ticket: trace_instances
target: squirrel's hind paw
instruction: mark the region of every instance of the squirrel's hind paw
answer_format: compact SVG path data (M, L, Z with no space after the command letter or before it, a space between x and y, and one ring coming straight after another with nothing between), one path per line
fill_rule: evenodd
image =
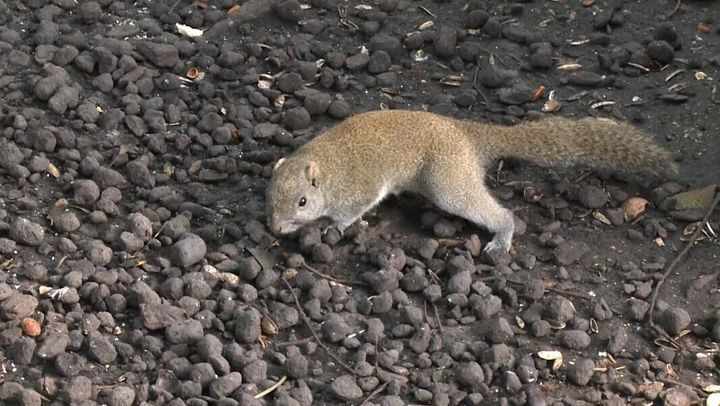
M482 252L483 257L492 265L509 264L511 260L509 252L512 244L505 244L500 240L496 238L487 243L483 249Z
M510 249L511 248L509 244L506 244L496 239L493 239L485 245L483 249L483 253L490 253L494 252L509 253Z

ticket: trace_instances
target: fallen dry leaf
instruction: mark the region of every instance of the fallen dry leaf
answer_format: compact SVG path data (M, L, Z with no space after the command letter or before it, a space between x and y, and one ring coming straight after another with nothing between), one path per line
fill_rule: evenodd
M649 205L649 200L639 197L633 197L626 200L623 205L624 215L624 219L629 222L634 220L644 213Z

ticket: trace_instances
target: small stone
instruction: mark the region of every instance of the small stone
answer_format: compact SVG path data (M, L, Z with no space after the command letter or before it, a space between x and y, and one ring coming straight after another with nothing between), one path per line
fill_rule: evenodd
M181 321L186 319L186 312L182 308L163 303L142 303L140 307L143 324L148 330L156 330L168 327Z
M241 343L253 344L257 342L261 334L261 317L257 312L251 309L238 313L235 318L235 336Z
M104 266L108 264L112 259L113 252L111 248L105 245L103 241L99 240L92 240L87 246L85 250L88 258L94 265L100 266Z
M387 52L394 58L398 56L403 52L403 48L400 39L396 36L383 33L379 33L371 37L368 44L368 49L372 52L383 50Z
M459 91L457 95L452 99L456 104L461 107L469 107L476 103L477 95L477 91L473 89L466 89Z
M37 356L42 359L54 359L59 355L64 353L70 343L70 339L67 334L59 333L51 333L45 337L36 352Z
M147 241L151 239L153 235L152 223L145 215L138 213L132 213L128 218L128 228L132 233L143 241Z
M298 0L285 0L273 4L272 8L279 18L286 21L292 22L296 22L300 20L302 12L302 7Z
M322 331L327 339L332 343L336 343L343 340L352 332L352 328L347 324L343 318L335 313L332 313L321 327Z
M108 406L132 406L135 400L136 396L136 392L132 387L126 386L114 386L109 392L105 398Z
M379 50L372 53L369 59L367 68L369 73L374 74L385 72L390 68L392 62L391 57L385 50Z
M73 183L74 195L74 199L78 204L82 206L89 207L93 205L100 197L100 189L94 181L90 180L78 180Z
M358 71L364 69L368 65L370 58L368 54L362 52L349 57L348 57L345 62L346 67L351 71Z
M642 321L650 307L649 303L643 300L632 297L627 301L628 316L633 320L638 321Z
M240 387L243 382L243 375L238 372L232 372L211 382L209 386L209 393L214 398L222 398L228 396Z
M101 8L100 4L94 1L89 1L81 3L80 8L80 15L83 21L88 24L94 23L98 21L101 17L103 13L102 6Z
M277 79L277 85L278 89L285 93L289 93L291 94L302 88L303 84L303 80L300 74L295 72L290 72L285 74L284 74Z
M511 87L507 87L499 89L497 93L500 101L507 105L519 105L524 104L531 101L534 89L530 88L528 85L521 83L516 83Z
M152 189L155 185L155 178L148 167L147 162L143 159L137 159L127 163L126 167L128 178L132 184L145 188Z
M354 376L350 375L342 375L334 380L331 386L333 393L339 398L345 400L356 400L360 399L363 395L362 389L358 386Z
M58 90L48 101L48 107L54 112L63 115L67 110L76 107L80 100L80 88L77 84L73 86L61 86Z
M75 231L79 229L81 225L80 220L74 212L70 211L63 211L55 215L52 216L52 225L57 231L67 233Z
M455 55L455 50L457 43L457 34L456 30L450 27L442 27L438 30L434 40L435 54L442 58L449 58Z
M304 129L310 125L311 121L311 117L309 112L303 107L295 107L285 112L283 119L283 125L290 130L294 131Z
M674 59L674 49L672 45L665 41L661 40L655 40L657 41L652 41L647 45L647 49L646 51L649 56L656 61L664 65L672 63Z
M203 259L207 251L207 247L203 239L194 234L186 234L185 236L174 244L171 249L171 257L174 263L182 267L188 267L197 263Z
M202 324L198 320L190 319L175 323L167 327L165 331L165 336L168 341L173 344L193 344L203 338L204 332Z
M560 333L560 340L567 348L571 349L578 350L586 348L590 345L591 341L590 337L585 331L577 330L566 330Z
M688 312L682 308L670 307L662 313L660 320L665 331L674 337L680 334L683 330L687 329L691 322L691 318Z
M485 297L471 296L471 304L474 312L480 320L485 320L490 318L502 310L502 300L498 296L490 295Z
M113 169L108 168L104 167L101 167L96 170L94 174L93 179L101 189L106 189L110 187L115 187L121 189L127 187L128 183L124 176L119 172Z
M466 15L464 24L466 29L480 29L486 24L489 19L489 15L487 11L480 9L475 9Z
M484 384L484 373L482 368L475 360L470 362L463 362L458 365L455 370L455 376L459 384L472 392L477 392Z
M439 247L439 243L436 239L426 238L420 241L417 247L417 252L423 259L428 260L432 258Z
M10 227L10 237L18 243L33 246L38 246L44 241L45 235L45 229L40 225L22 217L17 217Z
M580 358L573 363L568 365L567 371L567 375L569 380L576 385L580 386L584 386L588 384L593 375L595 366L593 360L585 358Z
M88 337L88 346L89 352L93 359L94 359L100 363L107 365L112 363L117 357L117 352L112 342L102 334L94 333Z
M183 215L178 215L167 221L164 225L162 230L162 234L169 237L174 240L178 238L182 235L190 231L190 227L191 227L189 218Z
M574 72L568 76L567 80L570 85L582 87L599 87L604 85L608 82L608 78L602 75L593 72L585 71L578 71Z
M674 386L666 390L662 396L664 406L689 406L698 403L698 398L696 394L684 388L679 386Z
M8 352L8 358L12 359L17 365L29 365L32 363L37 345L34 339L26 336L15 339L15 340Z
M319 92L314 92L307 95L304 101L304 107L312 116L324 114L330 106L332 102L331 96L326 93L318 91Z
M550 323L544 320L537 320L532 322L530 326L530 330L531 334L535 337L544 337L548 335L551 331L551 327Z
M334 259L334 254L332 249L329 245L322 243L313 246L312 253L312 257L315 262L322 263L331 263Z
M33 296L16 292L8 298L0 303L0 315L7 320L15 320L30 317L35 311L38 305L38 300Z
M294 350L288 350L288 356L287 363L288 375L294 378L299 379L306 377L308 372L308 361L306 357L296 349Z
M553 296L548 303L545 312L548 318L560 322L567 322L571 320L575 317L575 308L572 302L565 298L560 296Z
M142 280L138 280L129 287L128 292L128 302L139 306L143 304L161 304L161 299L157 292Z
M170 68L175 66L180 61L178 49L175 45L163 43L157 43L149 41L144 41L137 44L137 49L141 55L158 67L163 67Z
M78 404L83 401L90 399L92 395L92 381L87 377L80 375L70 378L70 381L64 386L64 393L67 400L72 404Z
M573 264L581 259L584 255L590 251L590 247L585 242L579 241L564 241L556 247L553 253L555 260L558 265L565 266Z
M493 344L509 343L514 336L514 332L509 322L505 318L501 317L500 318L493 320L490 325L489 332L487 336L490 342Z
M456 228L453 223L446 219L441 219L433 225L433 233L436 237L441 238L450 238L456 234Z
M552 47L550 43L546 42L531 44L530 48L531 52L529 61L531 66L536 69L542 69L542 70L551 68L553 66L552 51Z
M626 328L621 327L610 330L612 332L608 344L608 351L612 354L618 354L625 350L625 347L629 340L629 334Z
M343 119L349 116L351 112L351 108L348 102L343 99L334 99L330 105L327 113L332 117L336 119Z
M609 198L608 193L602 189L595 186L590 185L586 185L581 188L578 194L578 200L584 207L594 209L601 208L608 202Z

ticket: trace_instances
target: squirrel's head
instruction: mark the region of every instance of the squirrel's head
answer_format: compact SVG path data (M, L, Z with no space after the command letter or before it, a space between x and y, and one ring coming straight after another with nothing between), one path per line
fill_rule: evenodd
M325 215L325 203L324 196L321 190L322 183L320 169L317 162L300 159L288 159L282 158L274 166L271 181L267 191L266 203L268 223L273 234L282 235L293 233L305 225L319 219Z

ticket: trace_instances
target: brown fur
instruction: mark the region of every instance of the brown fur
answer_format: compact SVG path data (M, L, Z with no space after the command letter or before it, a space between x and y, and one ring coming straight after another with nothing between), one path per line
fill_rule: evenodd
M466 218L496 234L485 250L509 250L514 230L512 214L495 200L485 186L484 178L487 166L496 158L515 157L543 165L564 166L582 164L601 169L617 169L629 172L643 171L660 176L676 174L677 168L669 155L641 131L627 124L592 118L573 120L555 116L510 127L455 119L427 112L402 110L387 110L357 114L331 128L276 164L267 196L268 220L273 232L281 235L293 232L304 225L324 217L332 218L341 232L390 194L413 192L424 196L446 212Z

